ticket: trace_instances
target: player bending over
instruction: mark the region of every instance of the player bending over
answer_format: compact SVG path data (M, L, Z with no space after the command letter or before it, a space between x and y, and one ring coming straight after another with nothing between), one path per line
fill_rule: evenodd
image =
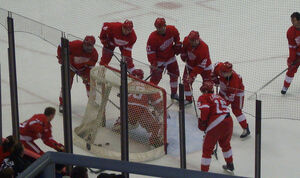
M197 75L200 74L202 77L202 81L206 81L211 80L212 64L209 53L209 49L207 44L203 41L201 40L198 32L196 31L191 31L188 36L185 37L183 42L183 46L181 54L181 58L184 63L185 61L185 68L183 76L184 89L185 97L186 95L185 105L193 103L192 102L192 89L191 87Z
M70 76L71 88L73 83L73 79L75 75L76 74L82 78L83 82L85 85L87 93L87 96L89 96L90 86L90 71L92 67L94 67L98 59L98 53L96 49L94 48L95 40L94 36L86 36L84 40L83 41L77 40L69 42L69 49L70 71ZM57 53L58 63L62 64L61 50L61 46L58 46ZM62 94L61 92L59 99L59 112L62 113L63 111L63 105Z
M103 44L102 55L100 63L100 65L107 65L110 63L115 47L119 47L122 57L124 57L127 63L128 67L128 72L131 73L135 70L132 58L132 50L133 46L135 43L137 38L135 32L133 28L133 24L131 20L126 20L122 23L118 22L105 22L103 25L99 38L102 44Z
M27 120L20 124L20 140L26 149L28 149L40 155L43 155L44 153L33 141L40 138L45 144L54 149L60 152L64 150L64 146L61 144L55 141L52 136L52 126L50 122L54 119L55 113L56 112L55 108L49 107L45 108L45 109L43 114L36 114L32 116L29 120Z
M245 116L242 111L244 100L244 87L242 79L242 77L235 72L232 68L232 64L228 62L223 62L225 63L219 62L221 63L216 63L212 74L213 74L212 79L216 85L220 85L220 88L219 95L223 97L227 103L227 105L231 104L231 108L233 113L238 121L243 130L242 135L241 133L240 138L244 138L251 134L250 133L250 132L248 124Z

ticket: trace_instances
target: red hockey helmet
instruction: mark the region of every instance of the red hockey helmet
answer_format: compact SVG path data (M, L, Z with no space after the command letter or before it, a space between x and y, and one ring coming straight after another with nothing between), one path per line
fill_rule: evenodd
M166 22L164 18L157 18L155 21L154 25L156 28L160 28L164 26L166 26Z
M142 69L135 69L132 73L132 75L136 76L137 78L142 79L144 78L144 73Z
M126 19L122 25L122 27L130 31L133 29L133 22L130 20Z
M220 71L221 73L232 72L232 64L231 63L227 61L228 62L224 62L220 67Z
M214 87L214 83L211 81L206 81L204 82L203 83L201 87L200 86L200 90L202 93L206 92L213 93L214 92L213 87Z
M193 30L189 33L188 38L190 40L196 40L200 38L199 33L200 32L196 31Z
M91 46L95 44L95 37L93 36L87 36L85 37L83 42L88 45Z

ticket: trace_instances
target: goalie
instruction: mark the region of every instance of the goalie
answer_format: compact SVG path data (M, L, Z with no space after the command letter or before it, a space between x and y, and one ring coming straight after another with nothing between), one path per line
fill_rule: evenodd
M128 94L128 114L129 130L137 129L140 124L142 128L145 128L147 132L151 134L149 138L149 142L151 146L158 147L163 144L161 131L162 125L159 118L163 113L163 102L161 95L157 92L158 93L146 94ZM137 81L134 81L127 85L136 85L137 89L145 90L145 84ZM135 76L140 79L144 79L144 72L140 69L135 69ZM114 125L113 128L114 131L120 131L120 117ZM155 109L152 111L149 109L153 107Z

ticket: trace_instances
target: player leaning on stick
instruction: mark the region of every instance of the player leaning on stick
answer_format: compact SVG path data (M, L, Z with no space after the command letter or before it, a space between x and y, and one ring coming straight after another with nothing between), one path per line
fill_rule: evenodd
M211 80L212 64L209 53L209 49L207 44L203 41L200 38L198 31L191 31L188 36L185 37L183 42L183 46L181 54L181 58L185 63L185 68L183 76L184 90L184 91L186 98L185 104L191 104L192 102L192 91L191 87L194 81L198 74L202 75L202 80L205 81Z
M178 85L179 69L177 61L175 55L179 54L181 49L182 43L180 42L180 38L179 33L175 26L170 25L166 25L166 22L164 18L156 18L154 25L156 27L156 31L152 32L149 37L147 43L147 56L149 61L151 65L150 69L151 71L151 75L150 82L156 85L160 82L165 67L170 77L171 99L179 100L177 92Z
M291 15L291 19L292 25L288 30L287 32L287 36L289 47L289 56L287 60L288 70L286 73L286 77L285 78L283 87L281 91L282 94L286 94L287 91L292 81L294 76L297 71L300 64L300 14L299 12L295 12Z
M101 61L100 60L100 65L108 65L110 62L113 55L113 52L116 47L119 47L122 57L124 57L127 63L128 67L128 72L131 73L135 70L132 58L132 49L137 39L137 37L133 28L133 22L130 20L125 20L123 23L119 22L105 22L103 25L99 38L100 40L103 45Z
M232 68L232 64L228 62L220 62L215 64L214 69L212 73L212 79L216 85L220 85L220 89L219 94L224 98L227 103L227 105L231 104L232 111L233 113L236 117L240 125L243 129L243 133L240 136L240 138L244 138L251 134L250 133L249 127L245 116L242 111L244 100L244 86L242 81L242 77L235 72Z
M223 169L230 172L234 170L232 151L230 143L232 135L233 129L233 123L228 106L226 105L226 101L219 95L214 93L214 83L211 81L205 81L199 90L203 93L199 98L197 104L198 109L201 111L201 116L198 120L198 128L205 132L205 136L203 140L202 157L201 162L201 171L208 172L214 147L218 142L222 150L226 164L227 165L223 165Z
M81 40L77 40L69 42L69 49L70 71L70 78L71 88L73 83L73 79L75 75L76 74L81 77L86 87L87 94L89 97L90 85L90 71L92 67L94 67L97 62L98 58L98 53L94 47L95 41L95 40L94 36L86 36L84 40L82 42ZM58 62L61 64L62 63L61 50L61 46L58 46L57 53ZM62 95L60 95L59 100L60 104L59 105L59 112L62 113L63 111L63 106Z

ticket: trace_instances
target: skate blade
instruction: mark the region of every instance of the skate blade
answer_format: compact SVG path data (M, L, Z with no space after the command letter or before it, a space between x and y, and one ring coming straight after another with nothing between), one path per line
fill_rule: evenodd
M223 167L224 172L229 175L234 175L234 172L227 169L224 169Z

